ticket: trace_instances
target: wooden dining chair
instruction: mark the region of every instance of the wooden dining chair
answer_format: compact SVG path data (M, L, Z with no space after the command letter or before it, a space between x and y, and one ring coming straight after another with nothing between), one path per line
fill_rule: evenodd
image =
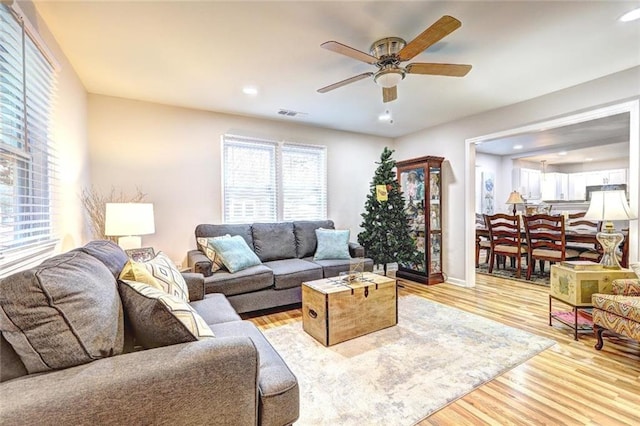
M490 253L489 267L488 272L492 274L494 265L497 261L499 266L499 260L502 256L505 260L508 257L514 259L516 271L516 277L520 279L521 271L521 257L527 255L527 249L522 241L520 219L519 215L496 214L492 215L484 215L486 224L489 231ZM504 266L506 269L506 260Z
M479 235L476 231L475 246L475 267L478 268L479 266L480 254L482 250L486 251L485 258L485 263L489 263L490 251L490 242L487 236L483 235ZM476 229L486 229L486 223L485 225L484 215L479 213L475 213L475 223Z
M584 219L586 211L580 212L569 214L565 224L565 230L571 232L593 234L600 232L601 222ZM598 263L602 255L602 249L598 243L594 244L575 242L577 243L568 244L567 247L568 248L578 251L580 260L591 260Z
M527 259L527 280L530 280L531 276L535 269L535 261L539 261L541 272L544 273L544 266L546 261L553 263L563 261L567 259L578 258L579 254L577 250L567 248L565 240L565 223L564 216L558 215L538 214L524 217L526 241L529 249Z

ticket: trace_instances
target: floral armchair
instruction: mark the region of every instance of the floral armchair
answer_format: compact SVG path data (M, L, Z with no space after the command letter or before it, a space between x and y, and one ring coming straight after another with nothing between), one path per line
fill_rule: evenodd
M640 341L640 274L638 279L619 279L612 282L612 294L592 294L594 332L597 338L595 349L600 350L603 346L603 341L602 336L603 332L609 330L632 339ZM636 273L640 273L640 264L632 265Z

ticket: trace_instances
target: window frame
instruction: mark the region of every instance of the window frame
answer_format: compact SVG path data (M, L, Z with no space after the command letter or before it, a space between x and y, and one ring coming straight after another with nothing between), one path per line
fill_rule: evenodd
M7 42L3 48L3 76L7 84L0 94L0 101L2 106L0 124L0 157L4 161L5 176L10 183L2 185L4 208L0 213L0 278L38 263L52 254L59 241L56 235L54 201L57 194L57 159L50 128L57 82L58 63L16 2L0 4L3 24L3 40Z
M277 141L269 139L248 137L229 134L223 134L221 138L221 215L223 222L229 224L263 222L277 222L299 220L326 220L327 216L328 195L327 170L327 147L322 145L315 145L292 142L284 140ZM273 186L275 206L271 209L273 215L269 217L259 214L252 217L235 217L230 214L228 191L228 169L234 165L227 164L227 150L230 146L243 144L257 147L261 146L272 147L274 151L274 159L268 168L274 168L271 173L274 178ZM316 210L317 215L309 216L284 216L292 210L286 208L286 189L289 185L285 182L286 176L284 169L285 165L283 159L286 155L292 152L304 153L305 149L312 155L317 152L318 160L317 165L322 168L318 173L312 176L316 182L316 192L319 192L316 203L308 205L318 205L311 210Z

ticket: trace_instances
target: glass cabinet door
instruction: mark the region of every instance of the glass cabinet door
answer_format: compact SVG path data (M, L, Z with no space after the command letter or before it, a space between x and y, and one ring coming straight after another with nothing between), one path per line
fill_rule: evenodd
M410 234L416 245L417 250L422 254L422 258L421 262L413 264L403 264L404 267L421 272L426 270L426 265L425 242L427 232L425 220L425 172L423 167L408 169L400 172L400 178L401 186L405 199L405 212L409 221Z
M396 277L409 279L416 282L428 284L436 284L444 281L444 275L442 269L442 249L443 241L442 218L442 164L445 158L432 156L426 156L409 160L396 162L397 175L405 200L405 212L409 226L409 231L417 252L419 260L415 262L399 262Z

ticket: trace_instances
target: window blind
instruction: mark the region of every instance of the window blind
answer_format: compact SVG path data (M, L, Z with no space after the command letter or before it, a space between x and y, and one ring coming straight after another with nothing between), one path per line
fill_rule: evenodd
M6 4L0 4L0 118L0 276L6 275L30 262L37 261L56 244L53 229L54 214L52 208L55 186L55 155L50 138L50 119L55 83L55 69L26 30L24 22Z
M321 146L311 146L230 135L223 135L223 219L225 223L272 222L286 220L304 220L325 219L327 207L326 180L326 148Z
M283 220L312 220L325 219L327 208L326 181L326 149L322 147L308 146L285 143L282 148L282 174Z

